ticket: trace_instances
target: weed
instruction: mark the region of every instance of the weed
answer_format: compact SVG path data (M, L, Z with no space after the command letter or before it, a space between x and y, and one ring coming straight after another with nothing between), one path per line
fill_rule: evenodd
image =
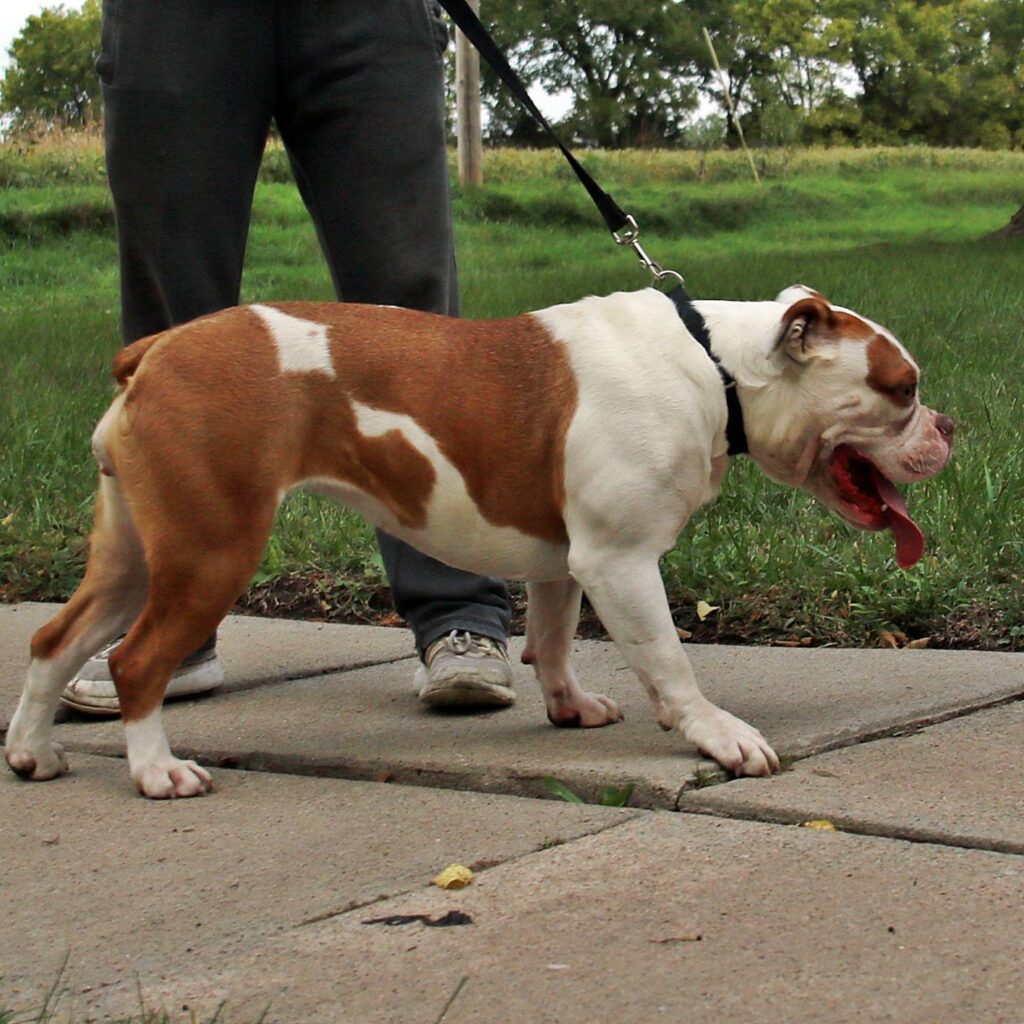
M634 784L630 783L622 787L606 786L602 788L600 797L595 803L600 806L617 807L626 807L633 792ZM564 783L551 776L544 776L542 781L546 789L557 797L570 803L581 804L587 803Z

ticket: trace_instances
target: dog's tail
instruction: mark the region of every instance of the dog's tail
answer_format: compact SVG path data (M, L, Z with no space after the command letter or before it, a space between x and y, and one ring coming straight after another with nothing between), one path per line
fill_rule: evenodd
M138 340L124 348L114 357L112 369L115 379L121 385L125 385L138 368L142 360L153 344L161 338L163 334L154 334Z

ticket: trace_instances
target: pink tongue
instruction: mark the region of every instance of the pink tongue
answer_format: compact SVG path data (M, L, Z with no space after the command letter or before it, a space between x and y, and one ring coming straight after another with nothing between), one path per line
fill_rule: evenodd
M915 522L910 518L903 497L893 484L872 465L874 482L881 500L887 507L885 514L888 526L895 536L897 562L900 568L906 569L914 565L923 555L925 544L923 534Z

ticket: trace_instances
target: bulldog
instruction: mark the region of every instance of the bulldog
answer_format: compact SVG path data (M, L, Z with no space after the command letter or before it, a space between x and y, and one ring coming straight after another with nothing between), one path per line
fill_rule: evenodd
M580 687L569 659L583 591L653 702L657 721L735 774L765 776L779 769L779 759L759 731L704 698L674 628L658 564L695 511L716 496L728 466L728 407L739 399L749 456L775 481L806 490L855 528L892 531L899 565L912 565L924 543L895 486L935 475L950 458L953 422L920 403L917 365L889 330L798 285L769 302L687 301L688 315L656 289L594 297L502 320L471 321L389 307L318 303L257 304L228 309L138 341L116 356L113 373L122 387L92 436L100 481L86 574L69 603L32 637L27 683L6 737L6 762L22 778L46 781L68 770L64 752L51 736L58 695L84 662L111 639L128 632L109 660L124 720L131 777L147 798L191 797L212 788L206 769L173 756L160 718L164 690L174 667L212 633L256 570L280 502L297 487L334 497L422 551L459 568L528 581L526 663L533 665L552 723L597 728L622 718L613 700Z

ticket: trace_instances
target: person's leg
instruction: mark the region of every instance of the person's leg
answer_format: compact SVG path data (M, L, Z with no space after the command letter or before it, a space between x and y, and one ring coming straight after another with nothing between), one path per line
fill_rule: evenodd
M273 107L276 76L273 0L175 0L121 0L104 4L101 54L97 64L105 102L105 138L108 175L115 207L121 272L122 330L124 344L238 302L253 191ZM114 644L89 661L64 692L64 703L86 713L117 714L120 707L106 659ZM174 673L168 692L175 697L212 689L224 679L212 638Z
M253 191L274 103L275 63L272 0L241 3L234 0L121 0L104 4L103 51L97 65L103 84L107 170L115 207L119 247L124 342L128 342L238 302Z
M459 312L450 211L444 131L444 102L441 51L444 28L434 17L429 0L362 0L341 6L321 0L304 0L279 8L282 49L282 89L277 121L329 263L338 295L344 301L394 304L455 315ZM503 581L477 576L449 567L382 533L378 538L398 610L411 625L421 657L437 639L461 630L504 643L511 623L507 591ZM507 685L507 665L501 671Z

